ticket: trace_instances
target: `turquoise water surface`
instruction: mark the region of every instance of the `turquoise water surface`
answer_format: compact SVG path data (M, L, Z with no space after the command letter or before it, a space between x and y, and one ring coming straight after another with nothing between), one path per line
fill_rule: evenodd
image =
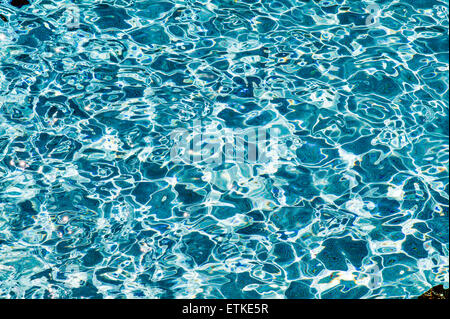
M432 0L365 1L347 0L118 0L114 1L0 0L0 298L414 298L438 283L448 287L449 214L449 96L448 1Z

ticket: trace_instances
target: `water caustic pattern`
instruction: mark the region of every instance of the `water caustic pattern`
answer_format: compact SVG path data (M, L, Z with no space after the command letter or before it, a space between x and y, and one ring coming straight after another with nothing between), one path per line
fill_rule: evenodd
M449 213L448 108L448 1L431 0L371 1L267 0L156 0L78 1L34 0L20 7L2 0L0 28L0 298L413 298L437 284L448 286ZM257 129L256 147L248 138Z

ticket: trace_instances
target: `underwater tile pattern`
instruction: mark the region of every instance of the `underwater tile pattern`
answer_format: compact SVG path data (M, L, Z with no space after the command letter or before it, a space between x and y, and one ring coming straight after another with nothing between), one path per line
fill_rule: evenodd
M0 298L414 298L438 283L448 287L449 205L448 2L437 0L362 1L350 0L162 0L71 1L31 0L20 8L0 0L0 44ZM267 151L265 162L228 158L223 162L176 160L173 136L182 128L188 145L206 132L221 150L234 133L257 128L277 133L266 137L267 144L277 143L276 151ZM188 155L197 152L181 147ZM243 142L234 148L246 148Z

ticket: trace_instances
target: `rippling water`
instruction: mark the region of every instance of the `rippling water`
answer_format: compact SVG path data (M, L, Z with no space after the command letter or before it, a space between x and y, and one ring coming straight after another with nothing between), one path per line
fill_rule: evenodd
M363 1L278 0L142 1L77 1L33 0L19 8L4 0L0 1L0 31L0 298L412 298L440 283L448 287L449 201L448 2L439 0ZM249 137L255 130L264 134L258 136L253 161Z

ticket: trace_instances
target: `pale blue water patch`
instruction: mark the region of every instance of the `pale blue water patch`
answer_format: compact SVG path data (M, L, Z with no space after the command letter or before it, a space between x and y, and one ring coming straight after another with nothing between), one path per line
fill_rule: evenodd
M431 0L371 1L215 0L205 1L77 1L33 0L19 8L4 0L0 1L0 298L414 298L438 283L448 287L449 114L448 101L448 2Z

